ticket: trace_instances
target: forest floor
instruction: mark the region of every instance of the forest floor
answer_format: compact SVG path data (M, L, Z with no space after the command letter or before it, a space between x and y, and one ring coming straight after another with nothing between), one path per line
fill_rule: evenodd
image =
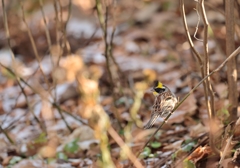
M40 6L38 1L24 1L25 23L23 18L21 6L18 1L10 1L5 4L7 9L8 28L10 35L11 51L9 48L4 19L4 13L0 12L0 126L0 166L17 168L34 167L47 167L51 168L66 167L132 167L175 167L221 167L240 166L239 152L240 142L239 133L230 133L229 114L228 89L226 67L211 76L211 82L213 87L215 100L215 145L225 156L217 156L209 146L209 119L204 94L204 88L202 84L177 109L145 148L144 145L162 122L164 118L159 118L152 129L144 130L143 126L149 121L151 114L151 108L154 102L154 96L150 91L156 79L167 85L180 101L202 78L198 61L191 51L190 46L187 40L178 1L133 1L123 0L108 9L108 19L103 20L105 28L100 26L94 1L72 1L71 13L67 1L61 1L61 8L57 8L58 20L56 16L55 0L43 3L43 8L48 25L49 40L46 35L45 25ZM207 17L210 24L208 44L210 63L210 71L214 70L226 59L225 48L225 18L221 12L224 8L222 2L210 0L206 4ZM203 26L201 19L197 31L196 29L199 19L195 1L185 1L186 16L189 32L193 40L195 49L203 56ZM35 44L30 40L28 31L30 31ZM138 161L134 162L139 152L141 152ZM110 47L106 52L106 40ZM233 129L238 130L240 126L236 125ZM238 95L240 92L240 85L238 84ZM106 36L104 41L104 28ZM240 44L238 39L236 46ZM12 59L11 49L14 55Z

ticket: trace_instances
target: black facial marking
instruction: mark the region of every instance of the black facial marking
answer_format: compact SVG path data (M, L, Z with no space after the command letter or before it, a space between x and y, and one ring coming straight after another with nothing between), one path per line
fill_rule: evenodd
M154 88L155 91L160 94L161 93L165 91L165 88Z
M154 88L157 87L159 82L157 81L159 80L155 80L154 83Z

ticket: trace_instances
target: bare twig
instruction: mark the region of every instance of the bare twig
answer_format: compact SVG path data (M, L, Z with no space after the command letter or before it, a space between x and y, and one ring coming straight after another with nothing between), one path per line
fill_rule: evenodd
M210 77L208 77L206 81L206 85L207 95L206 103L208 111L209 120L210 130L209 136L210 146L214 153L218 155L220 153L215 144L215 139L214 135L215 131L213 129L213 125L215 121L215 117L214 100L214 96L210 80ZM203 40L204 54L204 76L208 76L209 74L209 64L208 45L208 28L209 24L207 18L204 5L204 0L200 0L200 9L202 18L204 25L204 36ZM208 95L210 95L210 100L208 96Z
M222 153L221 158L218 164L219 164L220 167L222 163L225 158L228 151L229 151L229 147L230 147L233 136L232 134L227 140L227 143L225 147L223 152Z
M172 113L169 113L161 124L157 129L151 136L149 139L144 145L142 149L136 156L138 157L143 149L147 146L150 141L152 141L152 140L154 136L162 127L167 121L172 114L175 110L179 108L179 107L190 95L191 94L208 78L209 77L220 70L220 69L224 67L227 62L232 59L237 55L240 53L240 47L238 47L227 59L214 70L202 79L189 93L185 95L182 99L175 107L172 112Z
M58 105L54 102L51 102L50 99L47 99L52 105L54 107L67 114L68 115L72 116L74 118L80 122L84 124L86 124L86 123L72 115L71 113L66 111L67 110L64 110ZM34 92L37 93L37 91L23 79L24 78L19 77L19 80L25 84L27 86ZM9 68L5 66L0 62L0 65L4 68L12 75L16 77L17 75Z
M105 45L105 49L104 54L106 61L106 66L108 75L110 79L110 88L112 91L114 102L117 100L117 96L115 92L115 85L119 80L118 74L114 73L115 78L117 78L118 79L113 79L112 71L111 70L111 66L112 66L116 63L113 56L108 52L111 51L112 53L112 45L111 47L114 35L114 30L111 39L110 46L107 40L108 30L107 31L108 25L108 20L109 8L110 7L106 6L105 10L105 18L102 9L102 5L100 1L101 0L96 0L96 5L97 13L100 25L103 32L103 38ZM113 113L116 118L118 122L121 128L120 117L116 109L115 109ZM113 61L113 65L112 63Z
M45 32L46 36L49 49L50 51L51 45L52 45L50 36L48 28L45 14L43 8L43 1L41 0L39 0L39 3L40 5L43 18L45 28Z
M68 21L69 21L72 9L72 0L69 0L68 7L68 14L67 19L62 27L63 39L63 43L67 50L67 54L70 54L71 52L71 47L67 39L66 28ZM61 7L62 9L61 1L59 1ZM63 23L61 24L63 25Z
M62 110L60 107L61 106L55 106L57 109L61 117L61 118L64 122L70 132L74 131L73 130L68 124L66 120L63 115Z
M186 17L185 13L184 0L180 0L180 7L183 21L186 35L187 35L187 39L190 45L191 49L196 57L199 63L200 67L204 66L203 65L203 61L200 54L197 52L194 46L193 42L191 38L187 24Z
M6 35L7 37L9 50L10 50L13 63L15 62L15 57L12 50L10 40L10 35L8 25L7 19L7 15L5 7L4 0L2 0L3 12L4 20L4 24ZM16 78L17 83L19 86L21 90L21 91L23 94L27 103L27 105L30 109L30 105L28 99L28 98L24 90L24 89L20 83L20 79L17 75ZM38 118L36 116L32 110L30 110L30 111L34 117L34 118L43 130L46 130L43 128L45 128ZM15 68L13 67L13 73L15 73ZM12 65L14 66L16 65Z
M0 124L0 132L2 132L4 134L11 144L15 144L15 143L10 137L7 133L1 126Z
M200 17L197 9L194 8L194 9L196 12L198 16L198 20L196 28L194 34L194 38L199 41L203 42L203 40L197 38L196 35L197 34L200 21Z
M202 77L203 79L204 75L204 70L203 63L204 63L201 55L197 52L195 48L189 32L187 23L186 19L185 10L184 4L184 0L180 0L180 10L182 15L184 27L188 42L189 42L191 50L194 54L198 61ZM205 95L204 93L205 101L207 98L207 93L206 84L207 83L203 82L204 90ZM197 3L197 9L198 7L198 1Z
M57 46L60 46L59 29L60 26L59 22L58 11L57 0L54 0L54 5L55 17L56 31L56 42ZM57 62L57 64L59 64L60 58L59 58Z
M53 102L52 105L54 107L61 110L61 111L70 116L84 125L87 125L87 123L80 119L75 116L70 112L62 109L57 103Z
M30 39L31 43L34 53L35 56L39 65L41 73L42 73L46 84L48 85L48 91L50 88L50 86L46 76L43 71L42 65L41 64L41 60L37 50L37 48L34 40L32 34L28 25L25 18L24 7L22 1L23 0L21 0L20 4L21 4L22 15L22 19L27 29L28 35Z
M228 97L230 106L229 107L230 117L232 121L236 120L237 118L238 97L237 84L237 75L238 77L237 70L237 63L236 59L232 59L228 62L227 66L227 70L228 86ZM225 4L226 28L226 55L228 55L233 51L235 50L235 46L234 35L235 34L234 27L234 2L225 0Z
M200 65L201 72L202 78L203 78L209 74L209 65L208 46L208 23L205 11L204 5L204 1L202 0L199 3L197 0L197 9L201 11L201 15L203 19L204 27L204 38L203 43L204 53L204 57L202 58L199 53L198 54L194 46L189 33L187 24L186 19L184 5L184 0L180 0L181 10L184 25L186 34L187 34L187 38L190 44L191 48L191 49L196 56ZM203 82L204 90L204 95L206 102L210 123L210 129L212 130L212 126L214 119L213 120L214 114L213 115L214 109L214 97L210 81L210 78L207 78L209 79ZM214 139L212 131L211 130L210 133L210 145L213 149L214 147ZM216 150L212 149L216 152L214 153L218 153L216 148ZM210 101L208 96L208 95L210 95Z
M127 146L118 134L111 126L108 130L108 132L111 136L121 148L130 160L134 165L137 168L143 168L143 166L139 161L136 156L132 153L131 149Z

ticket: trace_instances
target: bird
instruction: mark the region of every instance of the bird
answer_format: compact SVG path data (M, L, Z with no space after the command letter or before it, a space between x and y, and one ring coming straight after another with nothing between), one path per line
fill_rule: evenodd
M148 129L152 127L158 118L159 117L165 118L167 117L169 113L171 113L178 101L177 98L174 93L172 93L170 89L165 85L158 81L156 81L155 80L153 89L151 89L152 92L155 97L154 104L152 107L151 116L150 120L148 122L144 127L144 129Z

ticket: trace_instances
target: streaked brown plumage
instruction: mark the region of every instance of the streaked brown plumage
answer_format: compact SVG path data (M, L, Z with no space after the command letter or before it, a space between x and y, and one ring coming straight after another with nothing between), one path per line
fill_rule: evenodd
M148 129L152 127L156 121L159 116L163 118L164 118L170 113L171 113L175 106L177 102L177 100L176 96L172 93L168 87L164 85L160 82L156 81L156 82L153 89L152 88L153 93L155 96L156 97L152 109L151 117L149 121L145 127L144 125L144 129Z

